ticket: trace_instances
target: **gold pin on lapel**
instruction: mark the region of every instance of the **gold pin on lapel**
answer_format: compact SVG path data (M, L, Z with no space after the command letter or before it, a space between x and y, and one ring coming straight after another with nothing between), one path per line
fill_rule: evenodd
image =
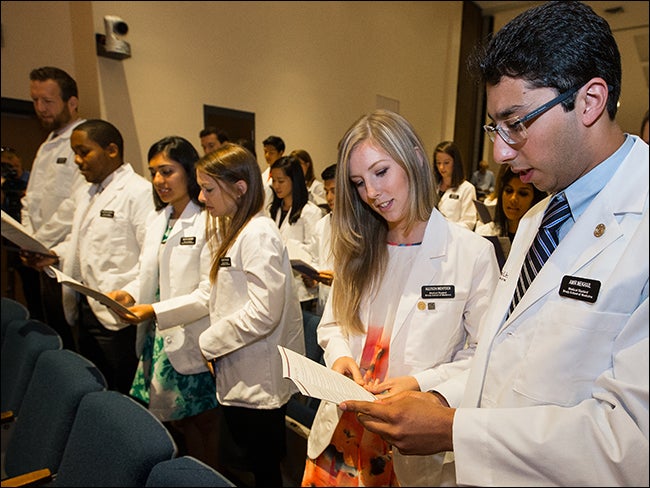
M595 237L599 238L600 237L603 235L606 229L606 227L603 223L599 223L595 228L593 233Z

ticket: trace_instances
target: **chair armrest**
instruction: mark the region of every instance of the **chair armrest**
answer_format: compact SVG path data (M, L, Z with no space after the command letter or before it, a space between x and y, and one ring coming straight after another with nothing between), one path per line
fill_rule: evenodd
M1 481L1 487L19 487L40 486L52 481L52 472L46 468L27 473L14 477L5 479Z

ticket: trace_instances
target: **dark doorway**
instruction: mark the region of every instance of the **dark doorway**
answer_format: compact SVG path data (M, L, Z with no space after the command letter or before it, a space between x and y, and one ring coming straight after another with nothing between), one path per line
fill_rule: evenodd
M1 137L2 145L14 148L22 159L23 165L26 170L30 170L32 166L33 160L40 145L46 139L49 132L43 128L35 113L33 105L31 101L2 97L1 102Z
M32 166L33 160L40 145L46 138L49 131L43 128L35 113L32 101L1 97L1 142L3 147L9 147L14 149L21 159L25 170L30 171ZM1 295L15 300L27 306L27 302L20 279L20 275L16 270L9 258L7 244L3 237L0 241L1 253L0 279ZM8 247L16 247L12 245Z
M255 113L206 105L204 105L204 127L213 126L227 133L231 142L236 142L240 139L247 139L255 146Z

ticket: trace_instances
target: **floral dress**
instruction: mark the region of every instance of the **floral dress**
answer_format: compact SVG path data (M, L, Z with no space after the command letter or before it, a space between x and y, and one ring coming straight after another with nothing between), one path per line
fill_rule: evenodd
M171 364L164 349L164 337L158 333L158 327L152 327L148 332L140 359L130 391L130 395L148 405L148 409L161 421L177 420L195 415L218 406L216 399L215 381L209 372L205 372L187 375L178 373ZM170 219L160 245L164 245L175 221ZM159 289L156 293L156 300L159 300Z
M343 412L336 427L329 445L316 459L307 459L302 482L302 487L319 486L400 486L393 469L392 448L377 435L364 429L353 412ZM420 249L418 244L407 246L397 245L388 243L389 260L385 276L390 276L391 280L383 280L371 301L371 310L366 338L359 366L367 382L376 379L383 382L388 370L389 348L395 315L400 296L410 272L412 263Z

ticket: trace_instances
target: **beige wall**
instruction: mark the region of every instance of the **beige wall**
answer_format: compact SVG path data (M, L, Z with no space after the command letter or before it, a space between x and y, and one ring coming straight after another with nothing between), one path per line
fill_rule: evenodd
M153 142L171 133L188 138L200 150L198 134L203 125L203 104L256 113L256 148L261 167L265 167L261 143L270 133L283 137L289 150L305 148L314 158L317 173L336 160L336 145L346 129L358 116L377 107L378 96L399 101L400 112L414 124L430 152L438 141L453 138L462 1L437 2L137 2L28 2L2 1L2 96L28 100L28 74L32 68L44 65L60 66L79 81L82 116L106 118L120 128L125 138L127 160L144 174L146 152ZM121 61L95 56L94 32L104 33L103 15L120 15L128 24L132 57Z

